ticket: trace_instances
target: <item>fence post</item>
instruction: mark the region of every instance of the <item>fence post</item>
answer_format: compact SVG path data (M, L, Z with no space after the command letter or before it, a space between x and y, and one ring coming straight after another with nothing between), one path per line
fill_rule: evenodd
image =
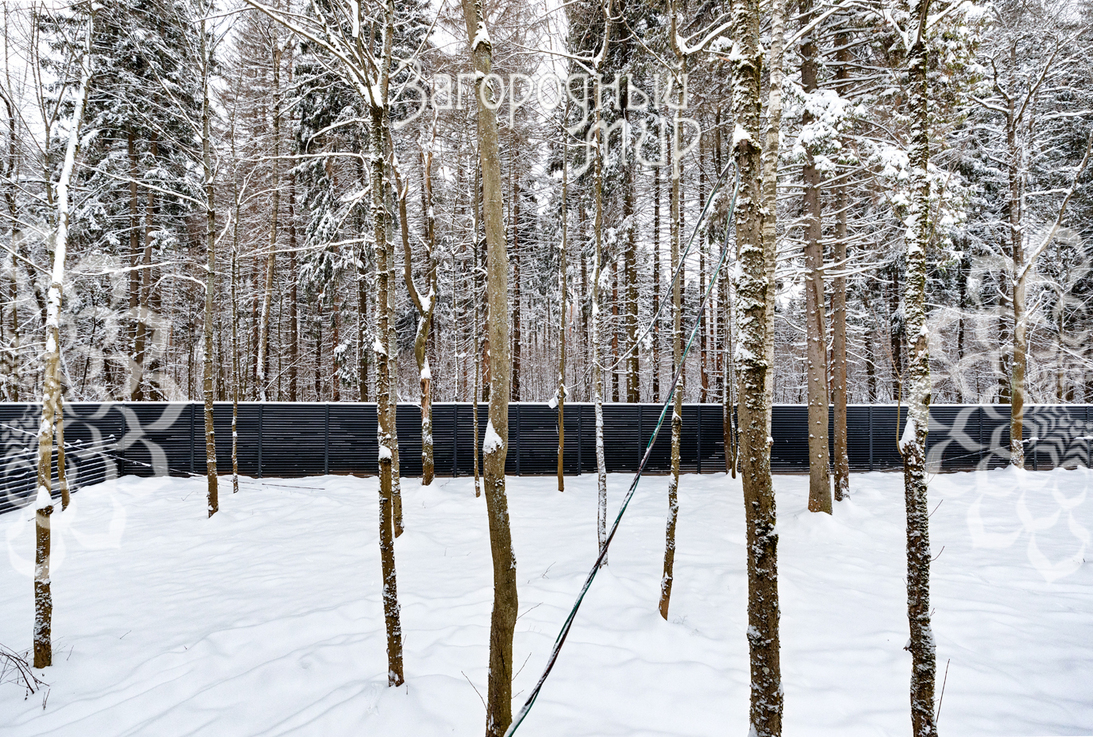
M329 475L329 442L330 436L329 432L330 426L330 408L329 403L324 403L324 475Z
M637 457L638 467L640 467L641 460L643 453L643 440L644 436L643 427L643 404L637 404L637 424L638 430Z
M577 475L580 476L583 472L583 458L582 454L583 444L583 420L584 408L583 405L578 407L577 418Z
M257 461L257 477L262 479L263 453L263 417L264 403L259 403L258 408L258 424Z
M979 421L979 463L982 464L984 456L983 447L983 407L981 406L975 410L975 416ZM987 461L989 466L990 461Z
M515 463L516 467L515 471L517 476L521 475L520 468L520 405L518 404L511 405L515 411L516 426L515 439L515 446L516 456Z
M874 432L873 413L873 406L871 403L868 408L868 436L869 460L868 465L869 471L874 471L874 466L873 433Z
M452 473L453 478L458 476L458 447L459 425L459 409L460 405L457 403L452 405L453 409L453 420L452 425L453 429L452 440L452 450L453 454Z
M697 473L702 474L702 405L700 404L697 409Z
M189 447L189 470L191 474L195 474L195 453L194 449L195 439L195 435L194 418L196 405L192 402L189 406L189 434L190 438Z

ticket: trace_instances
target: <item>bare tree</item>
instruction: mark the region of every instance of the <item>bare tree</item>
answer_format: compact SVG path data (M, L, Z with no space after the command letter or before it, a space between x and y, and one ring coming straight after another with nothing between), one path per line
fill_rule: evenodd
M37 489L36 502L36 545L34 583L35 601L35 617L33 643L34 667L43 668L52 664L51 631L52 602L50 584L50 517L53 511L51 495L54 424L63 412L62 402L60 342L60 318L69 230L70 208L69 192L80 144L84 110L92 77L92 45L94 6L88 3L83 46L80 62L80 79L63 161L56 185L56 207L53 240L53 265L48 293L45 344L43 355L44 373L41 420L38 435Z
M385 201L387 157L385 151L390 138L389 103L396 15L394 1L359 3L354 0L338 0L320 8L313 4L314 13L306 16L247 0L249 4L322 49L328 56L323 59L355 90L367 107L370 155L369 180L372 224L378 264L378 337L375 343L378 374L378 395L380 491L379 540L383 581L383 597L387 644L389 686L396 686L404 683L402 635L398 603L394 548L394 539L401 531L401 513L398 486L397 436L395 432L396 400L394 349L396 345L394 323L391 317L391 293L396 269L393 246L389 237L389 215Z
M462 0L471 57L476 76L477 125L483 196L483 211L487 251L487 293L488 305L487 328L490 347L490 385L489 418L484 444L484 481L494 579L494 600L491 623L486 732L487 737L502 737L511 723L513 639L518 606L515 556L513 551L505 484L505 466L508 444L508 404L510 389L508 266L503 215L503 184L500 165L495 95L486 81L492 72L493 46L484 18L482 0Z

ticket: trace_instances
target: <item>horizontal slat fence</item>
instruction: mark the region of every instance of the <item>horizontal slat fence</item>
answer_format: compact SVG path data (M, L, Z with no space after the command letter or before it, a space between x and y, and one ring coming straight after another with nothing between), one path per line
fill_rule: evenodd
M73 403L65 406L66 469L73 489L122 475L184 475L205 473L204 419L201 403ZM248 476L298 477L325 474L376 474L378 459L375 404L362 403L240 403L238 425L239 471ZM932 407L928 451L933 470L964 470L1005 466L1009 451L1009 406L939 405ZM1027 467L1034 470L1090 464L1090 446L1093 441L1093 405L1037 405L1026 407L1025 432ZM0 513L24 504L34 487L36 431L40 414L37 404L0 404L0 440L5 458L0 482ZM515 475L554 474L557 467L557 412L546 404L516 403L510 405L507 473ZM848 451L851 470L895 470L903 464L896 445L907 411L892 405L861 405L848 408ZM657 420L661 406L649 404L605 404L604 413L606 463L609 472L635 472ZM473 474L472 405L440 402L433 407L434 466L438 475L457 476ZM722 413L720 405L684 405L681 465L683 472L709 473L725 470ZM772 414L772 467L775 472L807 471L807 407L778 404ZM565 409L566 439L564 467L567 474L596 472L594 405L568 403ZM420 411L416 404L400 404L397 419L401 471L408 476L421 475ZM215 404L217 462L222 475L231 471L231 404ZM654 443L647 470L655 474L670 471L670 425L666 421ZM487 406L479 405L479 444L486 433Z

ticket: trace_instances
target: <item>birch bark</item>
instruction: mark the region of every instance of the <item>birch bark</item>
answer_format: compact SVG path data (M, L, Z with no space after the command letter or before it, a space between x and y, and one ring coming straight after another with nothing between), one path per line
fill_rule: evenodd
M38 431L37 462L37 483L35 521L36 534L34 579L35 615L33 634L33 666L39 669L52 665L51 629L52 605L50 574L50 520L53 510L51 495L54 424L63 410L60 370L60 343L59 328L70 214L69 189L76 165L85 108L91 79L93 22L93 6L89 6L81 63L81 76L63 161L56 187L56 219L53 237L53 264L48 292L43 360L45 368L42 402L42 415Z

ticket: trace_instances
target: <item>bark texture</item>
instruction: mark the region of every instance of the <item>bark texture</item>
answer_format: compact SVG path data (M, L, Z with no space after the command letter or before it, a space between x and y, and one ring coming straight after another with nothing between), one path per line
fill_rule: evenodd
M934 737L937 733L934 712L936 654L930 619L930 554L925 460L931 390L926 318L926 250L929 238L929 202L930 188L927 170L929 161L928 122L928 52L924 36L929 0L920 0L914 7L918 26L909 56L912 127L909 159L912 169L912 199L907 221L907 273L904 285L905 327L908 355L904 378L908 409L907 425L900 442L904 460L905 494L907 526L907 600L912 668L910 688L911 716L914 737Z
M33 635L33 658L35 667L44 668L52 664L51 629L52 606L50 572L50 520L53 510L51 498L54 424L63 413L60 368L60 340L59 329L70 215L69 190L78 154L85 107L91 80L93 13L88 12L81 68L81 79L63 161L56 186L56 217L53 238L53 262L47 300L45 347L43 355L44 373L41 419L38 432L37 464L35 572L34 576L35 616ZM63 453L58 459L63 463Z
M847 425L847 279L845 275L846 266L848 233L847 214L849 203L848 185L840 183L836 190L836 217L833 259L837 272L833 279L832 313L831 390L834 420L834 458L833 469L835 502L849 498L849 471ZM835 73L837 90L840 94L845 94L845 89L850 80L850 34L841 31L835 38L837 64Z
M831 513L832 509L828 437L829 409L826 350L825 298L823 278L821 175L815 164L812 153L806 149L805 161L802 171L803 186L802 205L804 221L806 340L806 375L808 406L808 436L810 483L808 506L810 511ZM806 32L800 42L802 90L807 94L817 90L818 54L817 45L812 32ZM813 0L801 0L801 22L807 27L813 19ZM815 119L807 109L803 116L803 124L807 125Z
M773 248L764 243L763 193L760 187L760 161L762 149L759 143L761 58L759 49L760 19L758 0L732 0L732 36L739 48L733 68L733 116L739 129L733 147L741 183L735 212L737 255L736 315L738 320L740 345L736 358L739 389L740 460L746 520L748 585L748 636L750 656L750 732L757 737L772 737L782 734L783 691L780 672L779 603L778 599L776 510L770 467L770 417L771 399L769 378L770 322L773 284L771 280Z
M207 511L210 518L218 509L218 478L216 456L214 413L214 372L213 349L214 297L216 261L215 256L216 235L215 231L216 223L214 173L212 157L211 122L212 113L209 98L211 63L204 18L201 22L201 63L203 88L202 107L202 158L205 195L205 218L207 255L203 335L204 339L203 386L205 437L206 441ZM233 435L236 420L233 415ZM237 482L233 476L233 485Z
M483 189L483 211L487 249L487 290L488 306L487 329L490 346L490 384L489 421L484 450L484 481L493 567L494 601L491 619L486 737L502 737L511 722L513 638L518 604L515 555L513 550L505 485L505 465L508 443L508 400L511 393L508 286L508 266L503 215L503 187L498 147L498 127L492 91L485 80L492 70L493 47L484 22L482 0L462 0L473 66L476 72L477 126Z

